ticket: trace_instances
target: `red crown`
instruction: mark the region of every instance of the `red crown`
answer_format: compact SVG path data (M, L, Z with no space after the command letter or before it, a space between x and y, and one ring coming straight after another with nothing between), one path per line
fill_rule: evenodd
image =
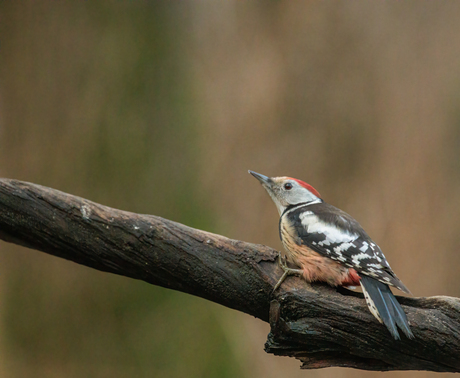
M321 196L319 192L314 188L310 185L300 180L293 178L291 178L300 184L302 186L308 190L316 196L320 198L321 198Z

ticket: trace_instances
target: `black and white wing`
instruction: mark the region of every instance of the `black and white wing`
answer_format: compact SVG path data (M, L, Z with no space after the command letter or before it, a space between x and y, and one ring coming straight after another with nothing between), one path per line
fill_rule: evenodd
M329 204L323 202L295 208L285 214L295 228L301 243L322 255L337 261L355 270L359 273L369 276L385 284L394 286L400 290L409 293L409 291L393 272L380 248L367 234L356 220L343 211Z

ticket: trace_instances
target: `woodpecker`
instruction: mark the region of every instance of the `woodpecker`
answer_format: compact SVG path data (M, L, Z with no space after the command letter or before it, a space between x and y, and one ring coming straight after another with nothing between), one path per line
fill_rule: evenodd
M287 253L287 259L301 269L288 268L280 253L280 265L285 272L273 290L278 288L286 277L291 274L300 275L308 282L323 281L334 287L360 285L368 307L377 320L385 325L396 340L400 339L397 325L409 339L414 338L404 311L390 290L389 285L393 286L406 293L410 292L392 270L380 248L368 235L357 221L345 212L323 201L318 191L308 184L300 180L288 177L268 177L252 171L248 172L259 180L274 202L280 215L279 226L280 239Z

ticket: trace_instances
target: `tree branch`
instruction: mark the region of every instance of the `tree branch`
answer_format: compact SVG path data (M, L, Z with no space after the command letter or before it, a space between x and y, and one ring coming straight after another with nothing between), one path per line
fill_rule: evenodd
M35 249L100 270L142 280L157 285L195 295L251 315L270 323L271 329L265 348L270 353L295 357L303 361L303 368L310 369L337 366L343 366L369 370L426 370L442 372L460 372L460 299L447 297L415 298L397 297L408 316L416 340L395 341L384 327L369 313L361 294L342 289L338 291L323 284L309 285L295 277L288 278L279 290L271 297L271 290L282 273L276 262L277 252L269 247L229 239L222 236L191 228L156 216L136 214L111 208L52 189L29 183L0 178L0 239Z

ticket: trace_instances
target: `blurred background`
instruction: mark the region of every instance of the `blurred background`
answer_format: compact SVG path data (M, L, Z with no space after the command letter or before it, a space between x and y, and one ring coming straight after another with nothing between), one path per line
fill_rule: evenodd
M0 2L0 176L42 184L116 208L155 215L237 239L280 247L275 206L247 169L271 176L286 175L305 180L319 190L325 200L352 214L382 248L395 272L416 296L459 295L460 231L460 1L395 1L222 1L128 1L58 2L30 1ZM35 251L0 242L0 377L374 377L381 374L336 368L302 372L298 360L271 356L262 351L269 325L251 317L195 297L94 270ZM385 377L429 377L435 374L420 372L393 372Z

